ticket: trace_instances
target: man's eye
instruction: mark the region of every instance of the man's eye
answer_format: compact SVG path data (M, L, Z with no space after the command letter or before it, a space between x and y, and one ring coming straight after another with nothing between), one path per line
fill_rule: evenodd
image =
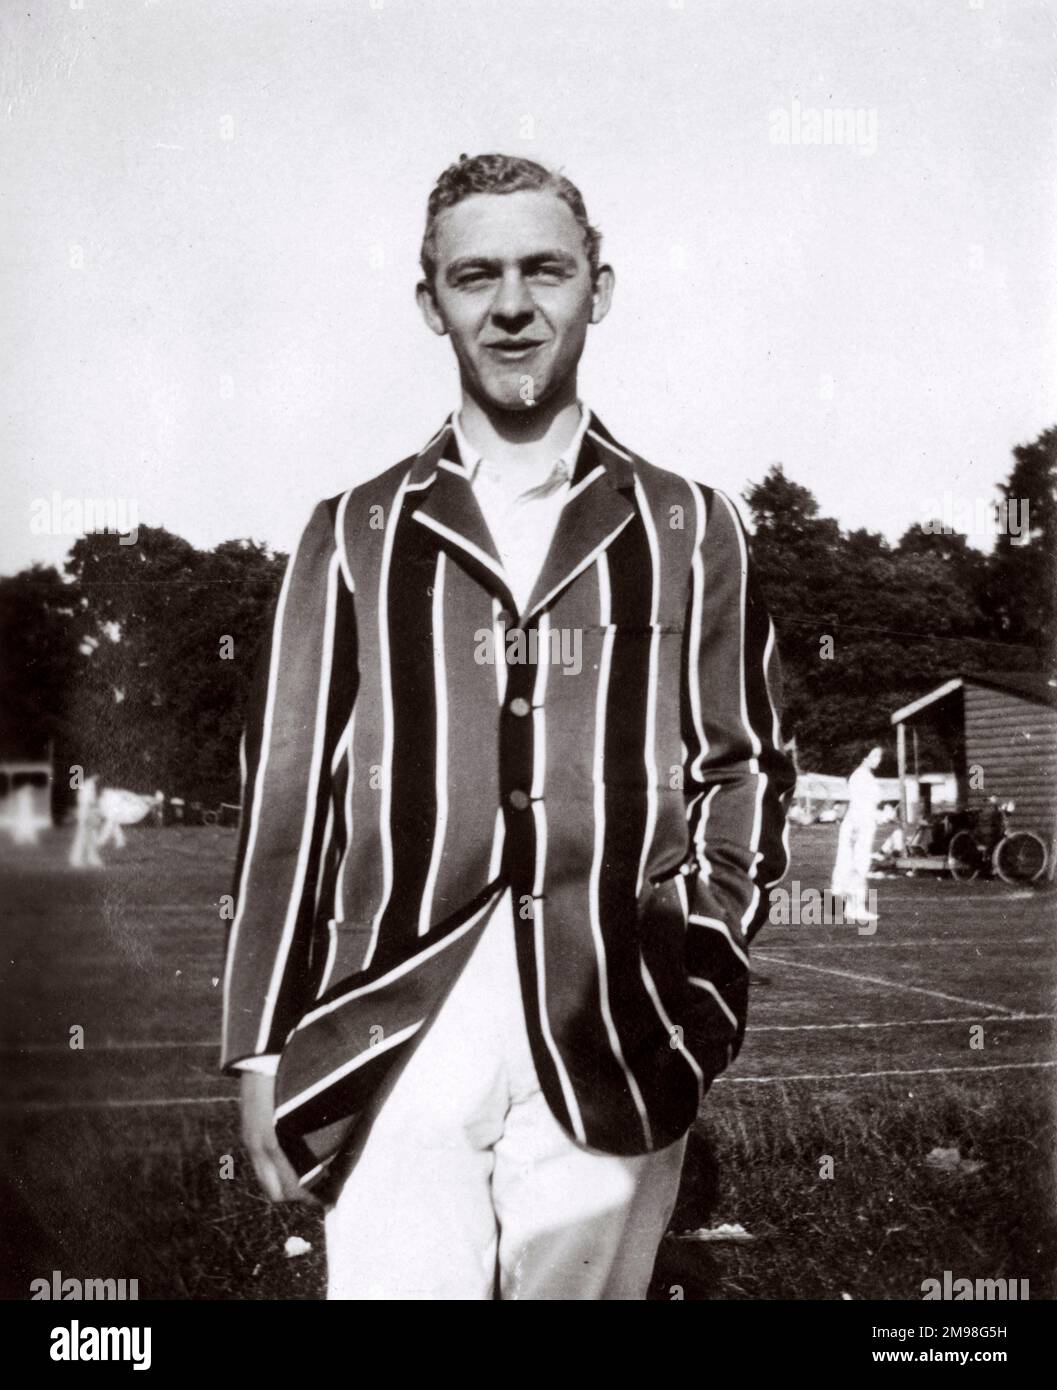
M458 286L471 286L485 282L488 278L488 272L483 271L473 271L464 273L459 276L456 282Z
M533 273L535 278L542 278L553 279L562 278L564 274L564 267L556 264L551 265L543 265L536 268Z

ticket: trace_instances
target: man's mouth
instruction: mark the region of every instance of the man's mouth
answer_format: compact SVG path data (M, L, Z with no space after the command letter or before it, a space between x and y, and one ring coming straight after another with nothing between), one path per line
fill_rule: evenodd
M529 356L544 344L542 340L511 339L502 339L484 344L488 351L503 361L519 361Z

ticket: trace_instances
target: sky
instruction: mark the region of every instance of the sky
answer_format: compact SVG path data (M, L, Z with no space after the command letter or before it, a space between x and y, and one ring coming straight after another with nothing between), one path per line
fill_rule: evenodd
M289 550L315 501L366 479L422 446L459 399L450 346L423 327L413 297L426 197L441 168L462 153L502 150L561 167L581 187L618 281L612 314L589 334L580 394L619 439L650 460L738 497L777 461L845 526L877 529L892 540L950 500L964 516L1010 472L1011 450L1056 422L1055 6L1021 0L726 0L49 0L0 0L0 574L40 561L60 564L72 540L40 503L109 497L202 547L246 536Z

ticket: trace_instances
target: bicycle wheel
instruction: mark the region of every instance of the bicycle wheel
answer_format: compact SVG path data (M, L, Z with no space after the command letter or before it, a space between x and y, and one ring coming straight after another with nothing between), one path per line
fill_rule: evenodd
M978 876L983 866L984 858L982 851L971 833L964 829L955 833L948 846L947 859L947 866L952 878L960 882L970 882Z
M1020 884L1031 883L1040 877L1046 866L1047 853L1045 845L1040 837L1029 831L1015 831L1004 837L995 848L992 860L994 870L1002 880L1009 884Z

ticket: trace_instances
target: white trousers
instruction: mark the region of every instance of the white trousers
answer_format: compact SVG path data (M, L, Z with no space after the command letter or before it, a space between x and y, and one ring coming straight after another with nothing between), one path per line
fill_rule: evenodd
M508 894L501 899L464 970L382 1105L358 1160L327 1217L328 1298L360 1300L643 1299L676 1198L686 1138L657 1153L628 1158L586 1150L568 1137L553 1117L540 1089L526 1033L514 945L515 925Z
M867 876L872 864L872 849L876 828L876 819L872 811L867 815L857 815L849 811L840 824L837 853L831 881L832 893L849 897L855 911L865 910Z

